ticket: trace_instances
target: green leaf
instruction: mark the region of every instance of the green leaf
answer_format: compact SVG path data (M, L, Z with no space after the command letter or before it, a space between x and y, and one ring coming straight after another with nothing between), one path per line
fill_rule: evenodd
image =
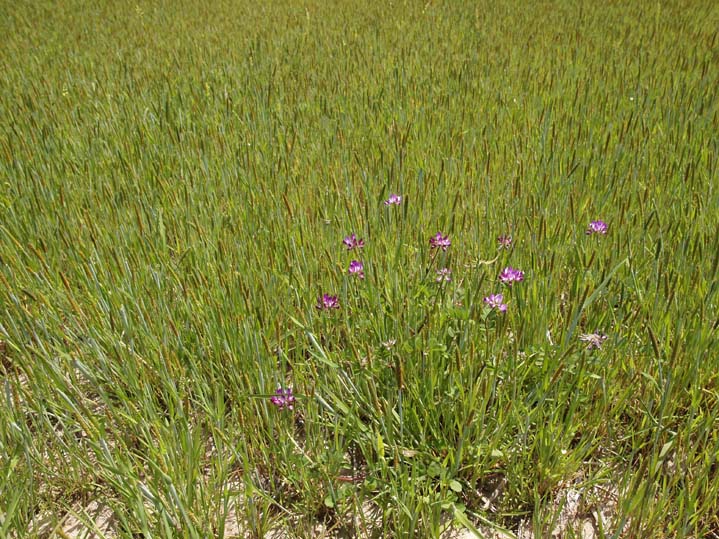
M470 521L464 511L455 506L454 509L454 517L456 521L466 529L472 533L475 537L480 538L484 537Z
M428 475L432 477L437 478L441 476L443 469L440 464L437 463L437 462L433 462L428 466L427 471Z

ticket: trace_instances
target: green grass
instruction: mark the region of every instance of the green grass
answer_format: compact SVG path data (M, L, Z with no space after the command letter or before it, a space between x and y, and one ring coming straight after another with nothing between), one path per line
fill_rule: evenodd
M615 489L615 520L600 537L719 537L719 4L706 1L349 2L343 1L39 2L0 2L0 528L0 537L23 537L38 514L56 524L67 512L99 499L115 512L117 537L218 537L234 504L251 538L282 528L289 536L312 537L318 524L349 537L374 527L376 537L437 537L446 527L491 524L516 532L522 520L540 537L549 536L562 494L570 486L588 494L597 485ZM294 412L275 409L268 399L278 385L292 385L298 398ZM525 282L503 288L496 278L507 264L525 270ZM509 301L505 316L488 311L482 298L502 290ZM324 314L313 307L321 293L339 294L341 309ZM578 336L599 329L609 336L600 350L589 352ZM428 241L438 230L450 235L453 246L433 258ZM363 252L346 252L341 239L353 231L367 241ZM587 236L585 227L596 218L610 224L607 236ZM364 261L366 280L346 275L352 258ZM451 267L453 282L436 285L435 269ZM379 524L359 518L368 503L379 509ZM498 252L496 237L510 233L515 247ZM391 192L403 195L402 206L386 208L382 202Z

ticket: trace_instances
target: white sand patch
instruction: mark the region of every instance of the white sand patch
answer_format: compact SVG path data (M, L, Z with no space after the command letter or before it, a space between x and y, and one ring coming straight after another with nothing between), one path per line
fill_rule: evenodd
M92 501L84 506L80 505L65 514L59 521L50 513L44 513L36 515L27 530L29 536L51 539L115 539L117 535L117 518L109 507L97 501Z
M96 501L92 501L80 511L74 512L68 512L62 525L62 536L68 537L72 539L113 539L117 536L116 531L117 520L112 510L108 507Z

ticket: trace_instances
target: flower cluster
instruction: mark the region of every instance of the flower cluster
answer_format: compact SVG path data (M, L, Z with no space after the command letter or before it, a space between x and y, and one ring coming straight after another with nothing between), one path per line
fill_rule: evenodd
M316 307L319 310L326 310L339 309L340 306L337 295L323 294L318 300Z
M600 332L596 332L589 334L583 334L578 338L582 341L587 343L587 350L600 349L602 346L603 342L607 339L607 335Z
M441 248L444 252L451 246L451 242L446 234L443 236L441 232L437 232L437 234L430 238L429 242L432 249L437 249Z
M511 286L515 282L520 282L524 280L524 272L520 270L507 266L501 273L499 277L500 281L506 285Z
M492 309L496 309L501 312L506 312L507 308L507 304L503 303L504 299L503 294L492 294L491 296L485 297L483 301Z
M389 339L386 341L382 342L382 346L387 350L389 350L394 347L396 343L396 339Z
M597 234L606 235L608 230L608 224L601 220L596 220L590 222L586 232L587 235Z
M283 388L279 386L275 392L275 395L270 398L271 403L273 404L281 410L285 408L291 410L294 408L295 398L291 387Z
M342 239L344 244L348 250L359 249L364 248L364 240L356 238L358 237L354 233Z
M451 277L452 271L449 269L445 267L436 271L436 282L440 283L443 282L449 282L452 280Z
M295 400L291 387L278 387L274 395L270 397L271 403L280 409L293 409ZM498 281L510 287L515 283L524 281L524 271L508 266L501 271ZM508 306L502 293L495 293L484 297L483 301L489 309L502 313L508 311ZM325 293L318 298L316 308L321 311L329 311L341 308L338 296ZM588 350L600 349L607 338L603 333L596 332L580 335L579 339L586 344ZM452 243L448 236L440 231L429 238L430 249L437 251L441 249L446 252ZM364 239L359 238L354 233L344 237L343 242L348 251L363 248L365 244ZM364 267L362 260L351 259L348 268L348 274L361 279L365 278ZM608 226L603 220L590 221L586 234L607 234ZM452 282L452 270L447 267L436 269L435 282L440 283ZM498 249L510 249L513 245L512 235L505 234L497 237ZM402 202L402 195L392 193L384 202L385 206L399 206ZM381 344L386 350L392 349L396 343L396 339L389 339ZM547 331L547 336L551 343L551 337Z
M397 194L390 194L389 198L383 202L387 206L396 205L400 205L402 200L401 196Z
M348 274L355 275L362 279L365 277L363 263L360 261L352 260L349 265Z
M498 244L500 249L502 248L509 249L512 245L512 237L509 235L500 235L497 239Z

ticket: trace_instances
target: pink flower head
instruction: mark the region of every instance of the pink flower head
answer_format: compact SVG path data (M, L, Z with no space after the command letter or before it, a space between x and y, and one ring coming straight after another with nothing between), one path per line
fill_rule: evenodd
M523 271L507 266L501 273L499 277L500 281L510 286L515 282L520 282L524 280L524 273Z
M503 294L493 294L484 298L484 301L490 308L499 310L501 312L506 312L507 308L507 304L503 304Z
M497 239L498 244L500 249L503 248L509 249L512 245L512 237L509 235L500 235Z
M281 410L285 408L291 410L294 408L295 398L291 387L286 388L278 387L274 395L270 399L271 403L273 404Z
M357 248L364 248L364 240L357 238L356 234L351 234L343 239L343 244L350 250Z
M350 275L357 275L360 279L364 279L363 263L361 261L353 260L349 263L349 267L348 271Z
M435 236L431 237L429 241L431 248L435 249L440 248L445 252L450 245L451 247L451 242L447 236L443 236L441 232L437 232Z
M587 350L600 349L603 343L607 338L606 334L599 332L588 334L583 334L578 338L582 341L587 343Z
M339 309L340 305L337 296L327 294L323 294L318 300L316 307L319 310L326 310Z
M606 235L608 230L608 224L601 220L597 220L595 221L591 221L586 232L587 235L597 234Z
M402 200L402 196L397 194L390 194L389 198L383 202L386 206L395 205L400 205Z
M452 271L448 268L443 268L436 271L437 276L436 278L436 282L440 283L445 282L449 282L452 280L451 277Z

